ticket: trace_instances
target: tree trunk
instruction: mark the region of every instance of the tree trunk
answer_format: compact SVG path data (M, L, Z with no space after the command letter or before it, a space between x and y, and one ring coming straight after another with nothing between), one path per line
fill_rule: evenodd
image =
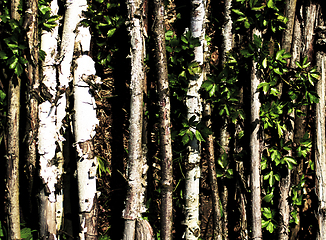
M19 157L20 152L19 137L20 104L21 81L20 77L14 74L9 80L8 99L8 107L7 130L7 152L6 156L7 160L7 181L6 181L8 193L7 192L8 206L8 239L20 239L20 217L19 194ZM19 0L11 0L11 19L19 20L20 16L18 10Z
M278 229L279 239L281 240L285 240L289 239L289 229L290 209L290 205L288 199L290 194L291 180L291 170L287 169L285 176L281 176L281 179L279 183L280 188L279 211L280 216ZM294 27L294 20L296 8L296 4L297 0L286 0L286 8L285 15L289 20L286 26L286 30L283 32L282 41L282 48L287 52L291 51L292 42ZM286 142L289 141L293 142L294 132L294 123L292 119L294 119L294 112L292 112L290 118L287 133L286 131L285 136ZM292 157L292 150L289 150L288 156Z
M156 45L155 50L157 69L159 94L160 116L160 137L162 157L162 194L161 217L161 239L166 240L172 240L172 204L173 184L172 186L173 174L172 149L172 144L170 128L171 127L170 110L171 108L167 66L166 47L165 42L164 19L164 5L162 0L155 0L154 3L155 26L154 24L155 41Z
M79 238L83 240L97 239L97 207L96 182L97 158L94 153L93 138L95 135L95 128L98 123L96 112L95 100L91 93L89 82L95 82L95 84L99 84L98 80L95 76L95 63L88 55L81 55L76 61L76 68L74 72L74 108L75 112L74 123L74 134L78 160L77 161L77 179L78 185L79 207L80 229ZM83 50L88 51L90 50L83 48L86 45L82 44ZM78 30L80 35L82 26ZM83 35L84 39L90 39Z
M300 17L296 15L294 25L294 27L292 49L291 54L292 52L292 57L290 63L290 67L296 67L295 63L296 61L300 62L301 53L302 49L301 47L302 41L302 34L301 23L299 19ZM304 128L302 123L304 117L301 117L295 116L294 129L294 143L296 144L300 144L300 138L301 140L304 135L305 128ZM295 186L299 184L300 178L300 173L302 173L303 168L303 164L301 160L296 167L294 165L292 183ZM298 213L297 214L297 218L299 219L299 223L292 227L290 233L290 240L296 240L298 237L298 233L300 229L300 218L299 209L297 208ZM306 106L302 106L300 110L301 110L306 113Z
M184 238L188 240L198 239L200 235L199 214L199 192L200 174L201 144L199 140L194 136L192 140L190 140L188 147L188 159L186 159L185 202L185 223L186 229ZM203 49L205 33L204 25L205 19L205 10L206 0L192 0L191 3L192 10L191 15L190 30L193 38L199 38L201 45L194 48L194 61L198 63L201 67L203 65L204 55L204 47ZM199 91L203 81L203 71L202 73L196 74L189 79L186 102L188 112L187 117L189 121L192 117L196 121L201 121L202 113L202 100ZM195 126L190 128L195 136L196 129Z
M316 104L316 111L315 126L316 130L315 137L315 155L316 177L316 191L318 198L318 203L319 201L317 216L318 224L317 239L326 239L326 190L325 185L326 179L324 179L326 176L326 172L325 143L326 145L325 136L326 138L325 129L325 88L326 84L325 73L326 68L325 39L326 28L322 19L320 19L318 28L317 29L317 42L316 64L318 68L319 73L321 73L321 77L316 84L316 91L319 97L319 103Z
M130 128L129 147L128 178L128 188L125 208L123 212L123 218L125 219L124 240L134 240L136 237L143 236L145 240L152 236L151 229L149 224L145 225L148 227L141 227L145 224L136 224L136 220L140 222L141 213L146 209L142 209L142 202L144 198L142 189L142 185L146 185L143 181L142 174L147 166L144 162L143 156L142 145L143 108L143 84L145 72L144 71L144 63L145 51L143 17L143 1L139 0L133 1L129 0L127 1L128 13L128 28L131 39L131 81L130 85L131 91L130 116Z
M222 36L223 40L222 47L222 62L221 60L222 68L227 63L228 59L227 55L231 50L233 46L233 42L232 23L231 15L232 1L228 0L224 2L224 25L222 29ZM228 128L228 120L227 116L222 116L222 125L220 129L220 142L221 148L220 153L221 155L225 153L228 155L228 159L230 159L230 151L229 147L230 141L230 134ZM223 218L223 233L224 239L228 239L228 190L225 184L225 179L223 179L222 186L222 194Z
M36 136L38 128L38 102L36 98L32 93L38 90L39 84L39 79L38 50L39 46L38 23L37 13L38 9L38 0L29 0L26 4L27 9L25 14L25 18L23 26L27 33L27 39L29 48L28 63L27 67L28 73L28 82L27 86L28 90L26 102L28 103L26 108L28 117L26 129L27 133L26 142L25 142L27 151L25 171L27 180L29 182L28 187L28 195L29 215L31 215L33 210L32 205L32 196L33 182L36 164L37 150L36 144L37 140Z
M56 144L58 140L57 136L56 118L53 104L55 100L57 92L56 89L57 85L55 60L57 56L57 51L58 25L50 31L43 31L41 38L41 48L46 54L45 58L42 64L42 70L43 74L39 92L44 101L39 104L38 150L40 169L40 177L44 185L43 189L41 190L40 197L40 235L41 239L55 239L57 234L56 225L56 191L55 186L57 183L58 178L56 152ZM50 6L52 15L56 15L58 11L58 4L56 0L53 0Z
M212 192L212 199L214 215L213 217L214 221L214 239L217 240L222 240L223 238L222 225L222 219L220 205L220 201L218 185L216 173L215 157L214 144L214 138L212 134L210 134L206 140L207 144L206 149L207 147L208 162L208 166L210 181ZM209 103L205 103L205 107L204 116L210 117L206 124L206 126L210 128L211 126L211 104Z
M259 92L257 92L257 88L260 82L260 74L258 69L257 62L253 62L251 73L251 123L250 142L251 164L251 175L250 179L251 185L251 192L252 200L251 204L252 212L252 239L262 239L261 212L261 193L260 170L261 153L260 150L260 119L259 115L260 111L260 107ZM262 35L260 31L256 29L253 29L252 36L257 35L255 36L261 37Z

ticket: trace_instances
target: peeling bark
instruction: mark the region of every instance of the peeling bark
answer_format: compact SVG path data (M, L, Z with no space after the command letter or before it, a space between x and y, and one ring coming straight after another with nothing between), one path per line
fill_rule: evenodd
M75 112L74 117L74 128L75 142L77 154L77 179L78 185L79 207L80 229L79 238L88 240L97 239L97 217L98 213L97 200L96 177L97 165L98 165L97 158L94 153L93 137L95 136L95 128L99 122L97 118L95 100L92 91L90 87L90 83L99 84L101 83L100 78L96 77L95 63L92 58L86 55L81 55L75 62L76 66L74 73L73 89L74 93L74 108ZM88 52L90 47L90 41L91 37L89 29L81 26L77 30L76 45L77 47L76 52Z
M40 171L39 175L44 186L40 193L40 236L42 239L53 238L55 239L57 234L56 219L56 185L59 177L58 166L58 160L56 156L58 136L56 118L53 103L57 93L56 88L57 84L55 62L57 55L57 51L58 25L50 31L43 31L41 37L41 48L46 54L44 61L42 63L42 73L43 71L42 81L39 88L39 93L44 99L39 105L39 110L38 114L39 118L38 135L38 148ZM54 0L50 3L51 13L52 15L56 15L58 11L58 4L56 0Z

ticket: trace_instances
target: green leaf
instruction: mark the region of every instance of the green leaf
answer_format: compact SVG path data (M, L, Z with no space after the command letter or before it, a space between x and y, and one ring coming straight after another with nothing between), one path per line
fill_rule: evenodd
M189 42L186 37L182 35L181 37L181 41L187 44L189 43Z
M241 52L240 53L246 58L250 58L248 57L255 55L252 53L250 53L248 49L243 49L239 51Z
M262 65L265 70L267 67L267 58L264 58L263 62L262 60Z
M196 130L195 135L196 139L201 142L205 142L205 141L201 134L198 130Z
M276 53L276 60L281 60L284 52L286 51L283 49L282 49L280 50Z
M12 56L8 61L9 67L10 69L14 69L16 66L18 62L18 57L14 56Z
M297 164L296 160L292 157L288 156L285 156L283 159L284 161L289 162L296 165Z
M269 222L266 228L266 230L267 230L271 233L273 233L275 227L273 223L271 222Z
M190 139L188 134L185 134L182 139L183 146L184 145L186 145L189 141Z
M114 33L115 33L117 29L115 28L111 28L113 29L108 30L107 35L107 37L112 37Z
M274 194L272 193L267 194L263 199L265 202L271 202L272 198L273 200Z
M6 52L0 51L0 59L3 59L4 60L8 58L6 54L4 53Z
M233 12L239 15L244 16L245 16L245 14L239 10L237 9L232 9Z
M274 4L273 0L269 0L267 3L267 7L270 8L274 8Z

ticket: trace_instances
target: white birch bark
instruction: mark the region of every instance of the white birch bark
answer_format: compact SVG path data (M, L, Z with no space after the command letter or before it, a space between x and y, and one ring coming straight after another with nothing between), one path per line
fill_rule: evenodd
M61 44L59 63L60 63L59 72L59 88L62 92L61 96L58 102L57 112L58 124L58 131L63 127L61 123L66 115L66 110L65 112L66 104L66 95L64 90L68 87L69 83L72 79L71 68L72 60L73 56L77 25L81 20L82 11L87 11L87 0L66 0L66 8L63 29ZM64 141L63 135L59 140Z
M91 83L96 85L101 83L100 78L95 76L95 63L90 56L81 54L81 55L75 62L76 67L74 71L73 78L74 108L74 126L75 144L77 152L77 179L78 185L79 207L80 228L79 239L92 239L97 236L97 203L96 172L98 163L97 158L94 153L93 138L96 132L95 129L99 122L97 118L95 100L93 95L96 89L91 89ZM75 51L81 53L90 51L91 36L89 28L81 26L76 28ZM79 1L79 7L85 8L86 1ZM77 24L82 20L81 15L78 15L79 20Z
M187 172L186 172L185 195L185 221L184 223L186 227L184 238L188 240L198 239L200 235L199 208L199 195L200 173L200 156L201 144L195 137L189 142L188 149L188 158L186 161L186 166ZM204 57L204 44L205 32L204 28L205 14L205 10L206 0L191 0L192 8L190 30L194 38L199 38L201 45L194 49L194 61L198 62L200 66L203 65ZM187 92L186 105L188 109L188 112L187 116L188 120L194 116L195 116L195 121L200 121L202 116L202 100L199 91L203 81L203 73L199 73L189 80L188 88ZM193 133L195 134L196 129L192 128Z
M56 74L55 61L57 54L58 25L50 31L43 31L41 38L41 48L46 54L45 59L42 64L43 76L42 85L43 90L52 95L52 97L39 104L39 117L38 142L38 147L40 170L40 176L45 186L45 191L42 195L41 201L45 201L41 205L45 209L41 209L40 213L41 225L42 225L40 234L42 238L51 234L56 239L56 202L55 185L57 182L59 175L56 156L56 142L58 139L57 134L55 110L53 110L52 101L53 103L56 93ZM57 0L53 0L51 3L51 14L56 15L58 11L58 5ZM47 196L43 195L46 193Z
M98 120L96 116L96 109L95 100L91 93L89 84L84 81L95 75L95 63L88 55L83 55L76 60L76 68L74 72L74 107L75 111L74 126L75 142L78 156L77 167L78 193L79 197L80 223L81 231L79 235L80 239L85 239L88 230L86 224L87 217L84 213L90 213L94 207L94 200L96 200L96 179L97 159L93 151L93 145L92 140L95 134L95 128L98 123Z

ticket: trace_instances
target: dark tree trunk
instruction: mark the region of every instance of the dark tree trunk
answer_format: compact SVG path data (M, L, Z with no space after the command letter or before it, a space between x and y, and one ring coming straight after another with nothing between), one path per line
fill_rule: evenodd
M173 187L172 183L173 177L172 148L172 144L170 128L171 127L170 110L171 109L167 65L166 48L165 41L164 18L164 4L162 0L155 0L154 3L155 26L154 24L155 42L155 50L157 70L158 82L160 113L160 137L162 157L162 194L161 217L161 239L166 240L172 239L172 199Z

